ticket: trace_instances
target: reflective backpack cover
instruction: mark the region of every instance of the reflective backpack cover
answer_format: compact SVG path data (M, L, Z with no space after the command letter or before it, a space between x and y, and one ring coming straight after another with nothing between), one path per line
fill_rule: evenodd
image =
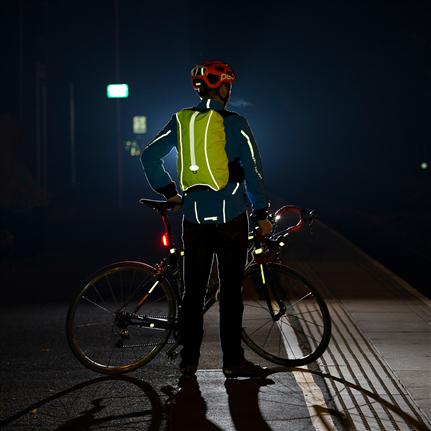
M177 146L178 152L178 172L181 188L184 191L191 187L198 185L207 186L216 191L220 190L228 184L229 176L228 159L225 149L226 139L223 116L216 111L212 109L202 112L189 109L185 109L176 113L178 138Z

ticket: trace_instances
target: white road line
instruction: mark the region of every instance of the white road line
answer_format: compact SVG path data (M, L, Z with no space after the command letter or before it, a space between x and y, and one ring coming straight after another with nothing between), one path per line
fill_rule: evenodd
M315 382L312 374L306 371L292 371L293 375L298 385L301 389L303 393L305 402L307 406L313 426L316 431L326 431L331 430L336 431L336 428L329 413L326 413L328 410L323 394L320 388ZM283 336L282 337L286 351L298 356L302 354L296 335L292 327L287 324L283 324L278 320L278 327ZM288 345L286 340L290 343Z

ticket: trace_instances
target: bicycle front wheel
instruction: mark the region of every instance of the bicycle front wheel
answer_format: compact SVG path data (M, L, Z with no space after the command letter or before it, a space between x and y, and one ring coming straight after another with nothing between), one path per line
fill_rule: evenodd
M243 281L243 295L244 309L242 338L249 347L261 356L277 364L294 367L310 363L319 358L328 345L331 331L331 321L327 307L320 295L303 276L290 268L276 263L254 264L246 271Z
M131 371L149 362L162 348L170 336L176 317L176 301L167 280L156 277L154 268L139 262L119 262L106 267L95 274L84 286L71 303L67 314L66 329L69 344L76 357L88 368L104 374L117 374Z

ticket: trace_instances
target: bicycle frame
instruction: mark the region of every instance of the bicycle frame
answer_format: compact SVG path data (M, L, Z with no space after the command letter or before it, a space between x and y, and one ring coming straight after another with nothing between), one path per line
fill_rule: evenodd
M297 215L299 219L296 224L265 238L259 234L256 220L252 219L254 229L248 235L249 243L245 270L255 263L260 265L262 276L262 285L266 287L265 278L265 263L279 261L281 249L285 245L284 240L291 234L297 232L303 228L307 221L310 227L317 216L314 212L308 213L297 206L287 205L277 210L270 218L275 227L279 219L290 213ZM155 201L141 199L140 202L152 207L160 215L164 227L163 244L169 251L168 256L162 259L160 263L155 265L157 279L172 279L174 283L173 292L180 310L184 286L179 262L184 255L184 249L176 247L167 211L175 206L167 204L161 200L159 206L154 206ZM276 322L285 312L286 308L283 301L266 288L262 291L272 318ZM145 317L140 317L136 314L147 298L151 293L151 289L137 304L133 317L137 320L143 322L135 324L153 325L162 328L167 328L171 324L156 319ZM217 301L217 289L211 289L208 285L204 301L203 314ZM179 346L178 342L166 352L171 358L176 356L175 349ZM274 300L277 305L279 311L274 313ZM174 327L174 335L178 324L177 318Z
M167 343L171 344L164 352L172 359L176 357L179 340L179 322L184 287L180 262L185 250L175 244L167 212L175 206L167 202L141 199L141 203L151 207L159 213L164 226L163 243L167 254L154 266L138 261L124 261L111 264L95 272L75 296L69 307L66 322L66 328L69 345L77 358L90 369L108 374L130 371L145 364L157 355ZM250 233L246 267L242 286L246 319L242 329L242 337L246 344L263 357L276 363L293 365L306 363L321 354L329 341L330 331L330 318L324 302L313 287L303 276L287 266L273 261L281 260L280 251L287 236L301 228L307 221L312 222L315 215L306 213L296 207L288 206L280 208L272 217L276 228L268 238L262 238L256 228ZM262 346L255 332L266 326L256 320L272 321L276 328L288 318L287 311L309 296L315 301L319 321L325 329L320 344L311 344L304 357L291 357L280 352L281 344L275 352L265 348L269 333L264 334L265 342ZM204 314L218 299L218 281L215 275L209 278L203 309ZM284 230L278 220L288 212L295 212L301 218L297 224ZM297 283L299 296L295 297L296 285L284 284L285 277ZM257 313L254 304L262 304ZM311 329L304 337L314 334ZM292 297L298 299L294 302L289 301ZM310 322L306 319L306 331ZM168 341L173 332L174 338ZM303 312L298 308L299 315Z

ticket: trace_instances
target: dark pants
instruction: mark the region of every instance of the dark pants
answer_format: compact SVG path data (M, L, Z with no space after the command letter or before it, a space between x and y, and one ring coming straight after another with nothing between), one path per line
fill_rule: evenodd
M220 335L224 364L235 364L242 358L244 353L241 344L241 335L243 308L241 292L242 279L246 260L248 231L248 223L246 213L224 224L215 225L190 223L185 219L183 223L183 237L185 253L184 272L185 290L182 303L180 333L183 349L181 353L182 360L189 364L198 364L203 333L203 315L202 311L205 293L212 265L213 253L217 254L219 276L220 282Z

